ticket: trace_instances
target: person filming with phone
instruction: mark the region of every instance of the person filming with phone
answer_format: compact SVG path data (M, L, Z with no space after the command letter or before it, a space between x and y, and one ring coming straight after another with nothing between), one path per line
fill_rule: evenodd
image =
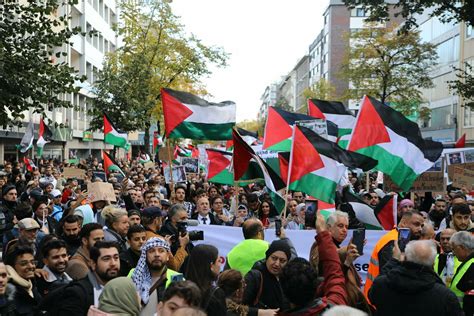
M371 302L377 309L377 315L428 315L432 316L463 315L460 305L454 293L445 285L432 268L437 253L435 243L431 240L412 240L405 245L406 240L404 237L393 243L393 257L388 261L374 281L369 291L369 298Z
M406 211L402 216L397 228L393 229L383 236L376 244L371 256L368 269L366 282L364 288L364 294L368 299L368 294L373 282L387 262L392 258L392 254L395 241L399 240L399 229L409 229L409 240L416 240L420 239L424 223L424 219L422 215L415 211Z

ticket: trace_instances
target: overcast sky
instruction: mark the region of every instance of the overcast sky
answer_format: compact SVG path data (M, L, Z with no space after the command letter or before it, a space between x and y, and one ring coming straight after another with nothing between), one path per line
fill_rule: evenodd
M219 102L226 100L231 100L237 103L237 122L246 119L256 119L261 102L260 98L266 87L273 82L279 81L280 77L290 72L301 57L308 53L309 46L319 33L323 24L322 15L328 4L329 0L173 0L172 5L174 13L178 15L187 32L193 33L207 45L222 46L230 56L227 67L223 69L216 69L212 75L204 81L208 90L214 97L211 101Z

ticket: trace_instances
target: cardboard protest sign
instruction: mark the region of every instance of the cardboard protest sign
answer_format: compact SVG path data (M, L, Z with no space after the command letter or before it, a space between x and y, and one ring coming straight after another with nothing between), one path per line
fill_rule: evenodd
M71 178L84 179L85 179L86 174L86 170L77 168L65 167L63 170L63 177L67 179Z
M171 153L171 159L173 159L173 150L171 148L167 147L162 147L159 149L158 156L159 154L159 159L165 161L169 161L169 153Z
M445 185L444 176L442 172L425 172L420 175L415 181L409 191L418 192L433 192L438 191L445 192ZM384 175L384 187L385 191L390 192L398 192L405 191L397 186L391 179L388 175Z
M474 171L474 162L470 162L472 163L466 163L453 165L449 165L447 169L448 169L448 176L451 181L453 178L454 172L454 168L457 167L467 170L469 170Z
M149 162L145 162L144 165L144 169L146 170L150 169L154 169L155 167L155 163L151 161L147 161Z
M112 202L116 202L116 198L112 183L102 182L92 182L87 185L88 196L91 202L99 201L103 200Z
M474 187L474 171L460 167L462 165L458 165L453 168L453 173L452 184L454 187L461 188L465 187L468 191L473 191Z

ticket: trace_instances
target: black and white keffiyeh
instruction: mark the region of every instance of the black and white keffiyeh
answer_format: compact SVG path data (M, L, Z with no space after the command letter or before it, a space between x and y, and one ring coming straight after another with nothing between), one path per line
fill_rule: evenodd
M169 243L165 240L160 238L155 237L150 239L142 246L140 258L134 271L132 275L132 280L140 294L141 299L145 305L149 300L149 291L152 285L152 277L147 264L147 251L154 248L160 247L170 251L170 247Z

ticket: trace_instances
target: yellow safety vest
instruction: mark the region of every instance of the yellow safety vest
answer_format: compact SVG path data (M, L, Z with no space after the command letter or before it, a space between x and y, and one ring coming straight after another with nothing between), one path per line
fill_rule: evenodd
M443 276L441 274L442 270L439 274L438 271L439 267L439 254L438 254L435 259L435 261L433 267L434 271L439 275L442 280L443 278ZM453 276L455 275L458 268L461 264L462 263L455 255L454 257ZM446 285L449 287L452 281L452 279L448 282L446 282ZM443 281L445 281L444 279Z
M167 280L165 286L166 289L171 283L172 281L172 276L180 274L180 273L173 270L167 268L166 275ZM127 277L131 278L135 269L136 268L132 268L127 276Z
M471 259L464 263L460 268L455 274L453 278L453 280L450 286L450 288L454 293L458 299L458 300L460 304L463 308L463 304L464 292L458 289L457 286L459 282L474 262L474 258L471 258Z

